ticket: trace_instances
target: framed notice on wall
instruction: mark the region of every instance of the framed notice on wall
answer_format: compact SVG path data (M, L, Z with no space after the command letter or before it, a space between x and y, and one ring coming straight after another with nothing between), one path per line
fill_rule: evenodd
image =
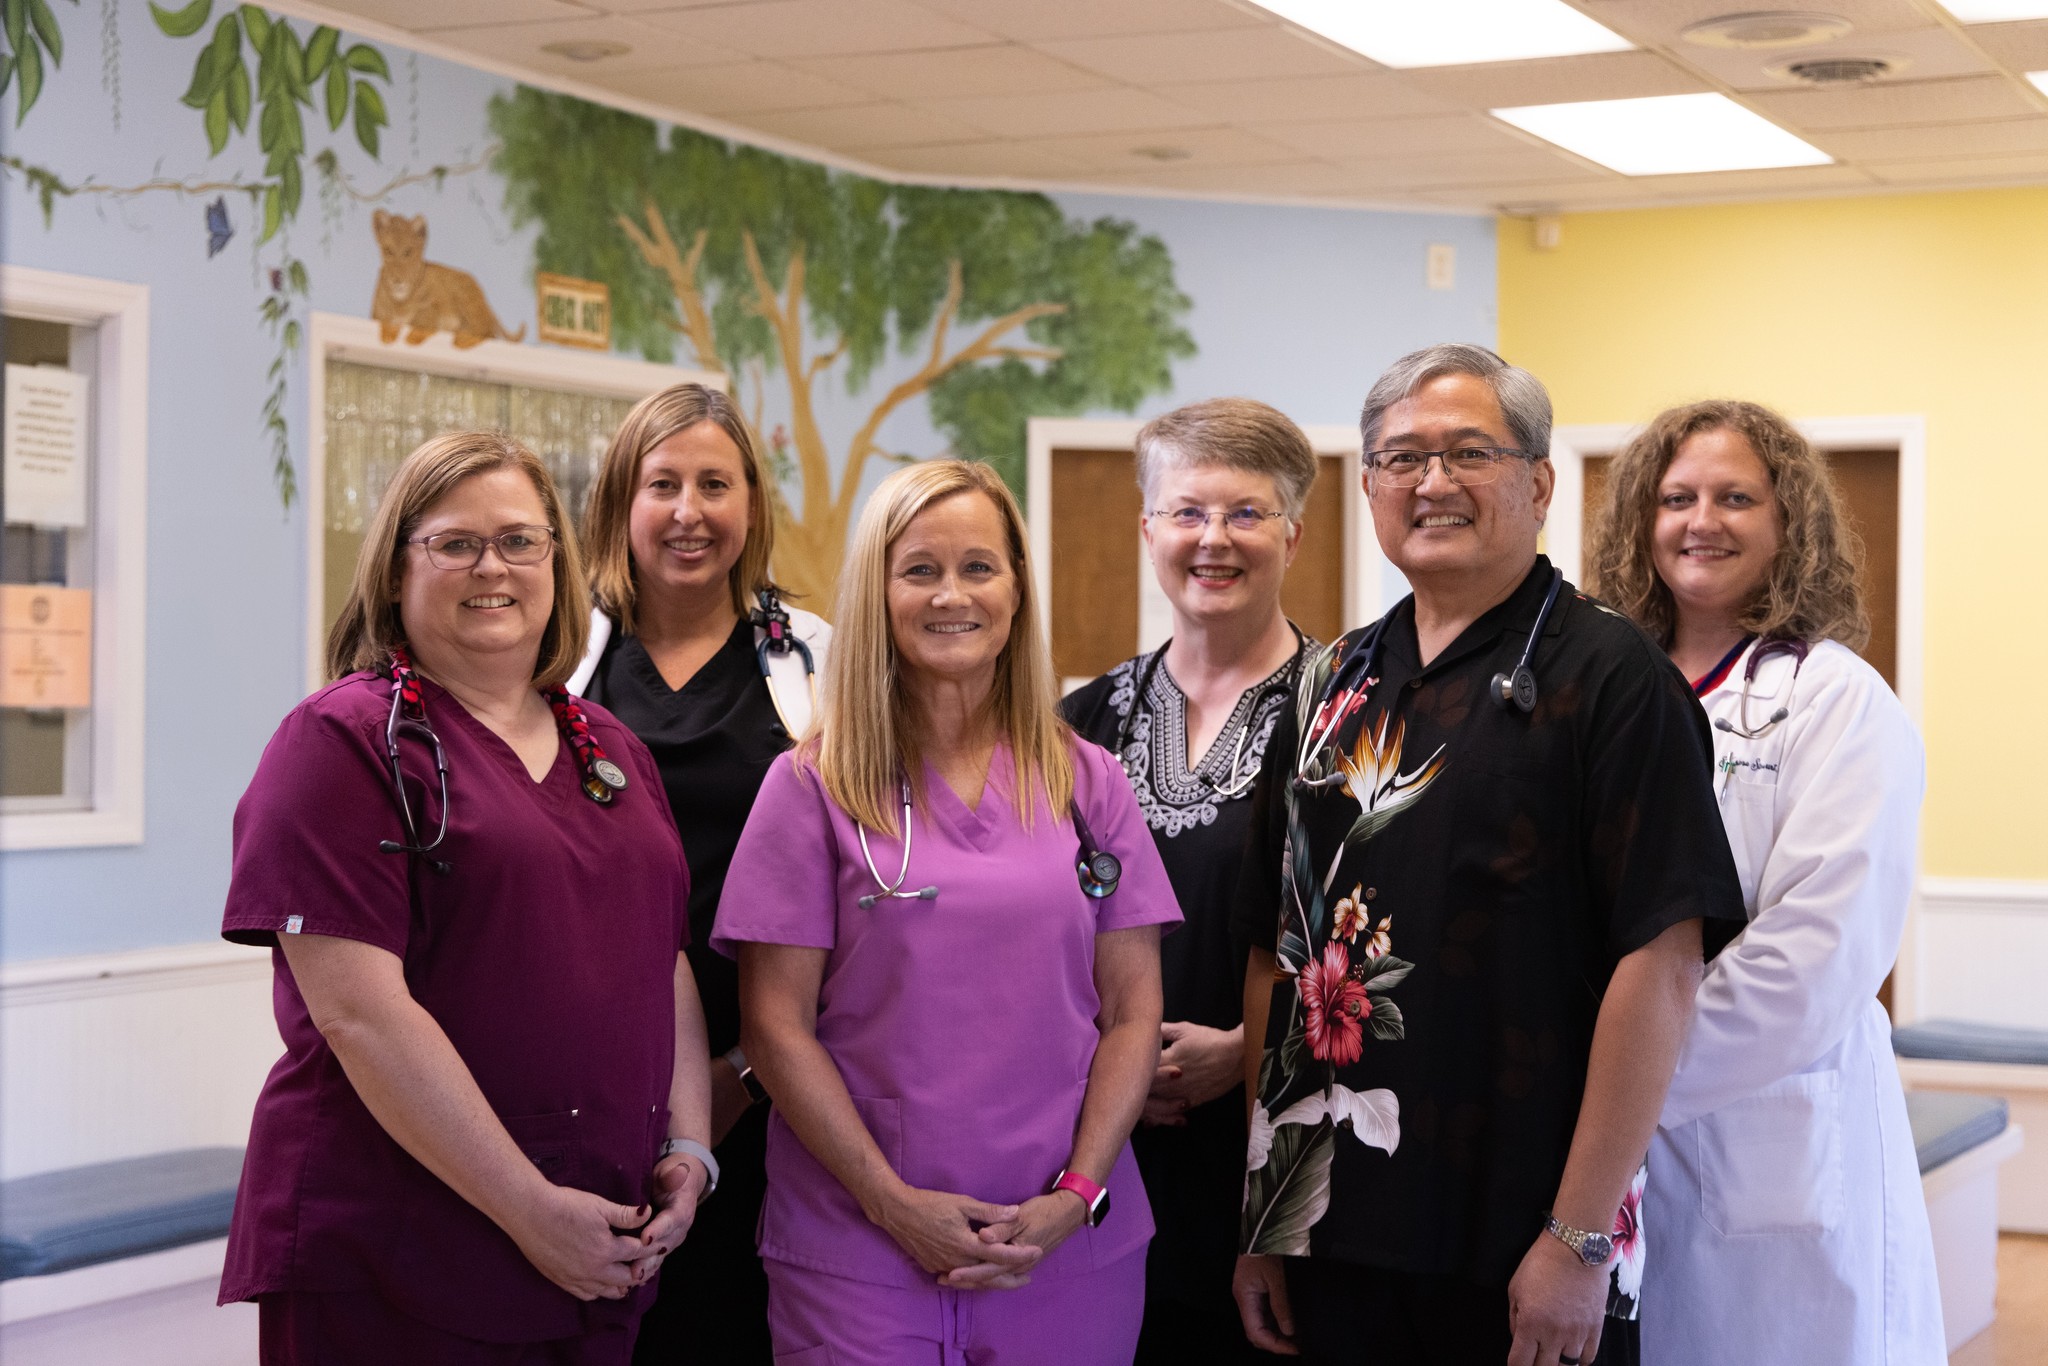
M59 527L84 527L87 515L87 376L59 367L8 364L5 368L4 411L4 514L7 523Z
M597 350L608 350L610 346L609 288L603 283L537 271L536 278L539 340Z
M83 708L91 705L92 590L10 584L0 586L0 707L42 709Z

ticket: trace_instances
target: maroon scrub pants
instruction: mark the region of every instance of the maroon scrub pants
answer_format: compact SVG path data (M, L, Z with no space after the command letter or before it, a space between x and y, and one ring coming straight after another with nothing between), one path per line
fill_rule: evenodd
M261 1366L398 1366L402 1363L431 1363L435 1366L629 1366L637 1324L607 1326L578 1337L529 1343L489 1343L455 1335L400 1313L374 1292L276 1293L258 1298Z

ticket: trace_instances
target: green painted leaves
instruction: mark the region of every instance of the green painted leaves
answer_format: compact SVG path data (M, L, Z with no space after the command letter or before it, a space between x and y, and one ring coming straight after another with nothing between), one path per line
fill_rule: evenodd
M63 37L55 16L46 0L0 0L0 17L3 21L7 50L0 54L0 96L12 83L17 89L17 127L37 100L45 83L46 67L59 67L63 56Z
M191 36L202 28L211 14L212 0L195 0L190 4L176 11L170 11L152 2L150 9L159 29L169 36L179 38Z
M1328 1117L1309 1123L1274 1124L1265 1162L1249 1172L1241 1241L1244 1253L1299 1256L1308 1255L1311 1230L1327 1211L1330 1197L1330 1169L1335 1150L1335 1126Z

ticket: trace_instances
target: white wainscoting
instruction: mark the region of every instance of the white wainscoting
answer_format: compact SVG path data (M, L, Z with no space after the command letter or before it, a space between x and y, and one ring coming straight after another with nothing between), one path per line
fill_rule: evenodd
M1945 1018L2048 1029L2048 991L2042 990L2041 973L2048 960L2048 882L1930 877L1922 878L1915 982L1916 1018Z
M215 942L88 957L27 961L0 968L0 1179L186 1147L245 1144L253 1105L267 1072L284 1050L271 1013L271 966L268 952Z

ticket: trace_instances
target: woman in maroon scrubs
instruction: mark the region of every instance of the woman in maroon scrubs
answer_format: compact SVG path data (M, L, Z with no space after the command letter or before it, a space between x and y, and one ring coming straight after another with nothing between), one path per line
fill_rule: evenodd
M688 874L656 768L643 747L605 711L561 691L583 648L589 617L579 560L553 483L532 453L499 435L463 432L429 440L400 467L363 544L350 600L329 638L330 683L284 719L238 809L224 936L275 947L275 1013L287 1048L257 1102L220 1298L260 1302L263 1363L626 1363L654 1270L685 1234L708 1184L709 1088L702 1012L686 958Z

